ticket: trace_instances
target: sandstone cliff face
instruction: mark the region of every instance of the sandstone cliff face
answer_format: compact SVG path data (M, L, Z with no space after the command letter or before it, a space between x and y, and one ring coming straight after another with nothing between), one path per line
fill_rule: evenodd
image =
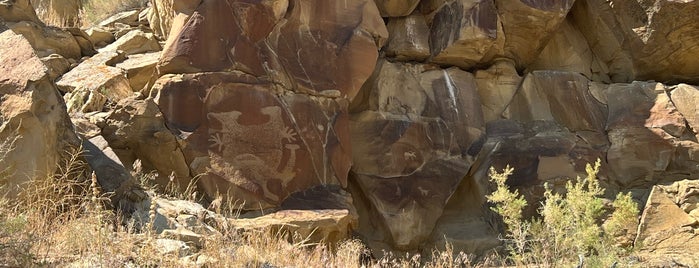
M534 204L541 198L544 181L561 187L566 179L583 173L585 164L600 158L606 163L600 177L611 192L647 188L654 184L697 174L696 87L676 82L695 83L699 73L693 65L697 23L689 14L699 7L695 1L521 1L499 0L347 1L340 3L297 0L293 1L195 1L186 7L174 7L167 1L151 1L162 15L152 17L151 22L173 21L165 49L157 68L159 77L149 93L157 101L171 130L183 141L183 151L192 174L204 174L199 184L211 195L224 192L253 206L276 207L288 197L318 184L337 184L351 192L360 216L359 234L373 246L410 250L450 241L473 252L497 244L482 197L488 192L487 168L511 165L517 170L510 181ZM460 230L458 222L465 224L469 231ZM633 81L651 79L661 82Z
M416 1L364 0L333 1L313 0L152 0L148 18L151 31L132 12L119 15L84 34L99 52L56 80L73 115L83 113L98 125L91 131L100 134L127 167L138 159L146 169L158 171L160 183L166 184L171 173L181 185L194 181L210 201L221 195L242 204L244 209L347 209L347 215L359 216L358 225L350 224L362 239L377 249L424 250L449 242L459 249L477 253L500 243L484 195L488 193L487 170L512 165L516 170L510 181L533 205L542 198L544 182L561 188L568 179L584 173L585 164L602 159L600 178L610 195L631 190L642 204L653 185L699 176L699 87L699 63L698 1L576 0L426 0ZM7 21L25 21L10 28L32 39L32 31L22 29L41 24L18 1L14 8L0 10ZM78 33L70 35L77 44L59 48L52 42L31 41L36 50L75 58L87 53ZM161 48L156 38L167 39Z

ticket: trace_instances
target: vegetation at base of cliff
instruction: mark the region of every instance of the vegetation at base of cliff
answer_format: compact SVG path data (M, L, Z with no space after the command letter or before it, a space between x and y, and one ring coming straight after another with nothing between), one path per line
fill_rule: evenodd
M545 185L544 199L539 210L540 218L531 220L523 220L522 212L527 203L517 190L511 191L505 183L509 175L513 174L513 169L508 167L500 174L492 167L489 175L498 188L490 195L486 196L489 202L494 204L493 210L501 216L506 227L506 231L504 239L508 254L507 259L513 265L535 265L565 267L605 267L626 266L631 265L623 261L630 253L630 248L618 243L616 238L621 236L628 226L636 226L639 212L636 204L629 194L618 194L612 204L611 214L607 217L602 195L604 191L596 177L599 171L600 161L598 160L594 166L588 164L586 168L587 176L566 182L564 194L554 192L549 186Z
M434 251L432 255L424 258L419 255L395 256L390 254L375 260L370 260L368 248L359 240L351 239L332 247L309 243L303 239L293 239L280 235L272 235L267 231L248 232L244 233L227 227L225 223L216 224L219 234L206 237L196 254L183 254L181 250L163 254L162 247L157 241L160 236L148 228L137 228L132 221L125 220L121 213L107 208L108 197L103 195L94 175L90 176L85 170L86 165L79 160L78 154L73 154L57 175L25 184L19 196L11 199L0 194L0 266L19 267L67 266L72 267L202 267L297 267L469 267L480 266L472 263L474 256L454 253L450 246L444 251ZM176 198L189 198L194 195L180 193ZM156 198L175 198L161 192ZM156 220L152 215L148 227ZM163 191L170 192L173 188L169 186ZM143 179L148 175L136 174ZM233 210L218 211L225 214ZM155 215L153 206L150 214Z

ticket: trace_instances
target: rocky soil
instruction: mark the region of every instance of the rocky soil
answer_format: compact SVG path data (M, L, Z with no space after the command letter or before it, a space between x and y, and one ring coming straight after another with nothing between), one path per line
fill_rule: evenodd
M641 0L359 0L337 1L313 0L151 0L147 9L122 12L87 29L49 27L39 20L29 0L0 1L0 140L9 148L0 162L0 183L8 196L18 195L24 182L54 173L69 148L81 147L104 192L112 192L112 204L145 219L153 201L158 205L158 231L171 240L195 243L214 230L206 221L220 216L195 203L150 198L131 174L134 164L155 175L157 185L193 186L203 205L234 201L249 219L229 219L243 230L279 225L330 243L356 236L375 250L426 252L450 242L456 251L481 254L499 245L498 230L484 197L492 190L487 177L488 168L515 167L510 183L534 205L542 199L544 182L561 188L568 179L585 174L585 165L599 158L603 164L599 176L611 199L619 192L631 192L643 210L634 243L652 265L697 263L699 244L699 86L699 1Z

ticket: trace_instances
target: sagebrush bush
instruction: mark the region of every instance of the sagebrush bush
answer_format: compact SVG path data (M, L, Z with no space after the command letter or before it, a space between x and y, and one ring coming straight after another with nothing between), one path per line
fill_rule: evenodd
M586 168L587 177L567 181L564 194L554 192L545 184L544 200L539 209L540 218L525 221L522 217L522 210L527 204L523 197L516 191L511 191L505 183L508 176L512 174L512 169L508 167L500 174L491 168L490 173L491 181L498 187L493 194L486 196L489 202L494 204L493 210L500 214L506 227L505 242L509 254L508 259L515 265L536 265L569 267L585 263L592 267L616 265L628 249L616 243L615 238L625 227L636 224L639 210L629 194L619 194L613 203L611 216L603 220L606 210L602 196L604 191L596 177L599 171L600 161L598 160L594 166L588 164Z

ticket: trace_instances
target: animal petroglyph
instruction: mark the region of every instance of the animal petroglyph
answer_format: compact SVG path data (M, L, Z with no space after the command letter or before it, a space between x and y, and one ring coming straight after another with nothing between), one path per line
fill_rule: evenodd
M267 182L271 180L278 180L284 187L295 177L294 169L296 160L296 151L301 147L295 143L298 135L294 129L286 126L283 120L281 106L268 106L260 109L260 113L268 116L269 120L260 124L244 125L239 123L239 119L243 114L239 111L234 111L218 113L209 113L207 118L221 122L221 129L209 129L209 152L212 162L212 168L217 170L228 180L235 183L241 174L261 186L265 196L275 201L279 201L279 196L267 189ZM285 150L288 151L288 159L283 163Z

